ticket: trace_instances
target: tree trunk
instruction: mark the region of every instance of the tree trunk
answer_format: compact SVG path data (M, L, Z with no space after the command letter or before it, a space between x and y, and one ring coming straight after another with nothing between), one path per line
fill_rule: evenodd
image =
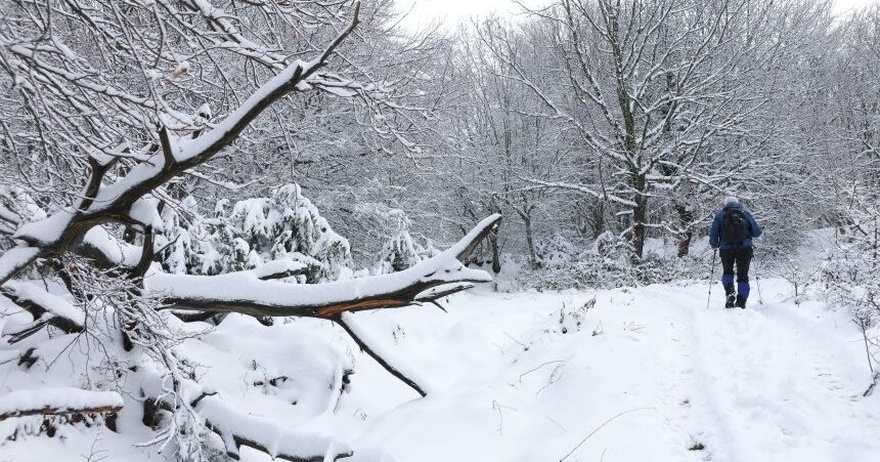
M526 235L526 240L528 255L528 260L532 269L536 269L538 266L538 261L535 248L534 240L534 236L531 217L529 212L525 211L521 215L524 224Z
M632 210L632 220L631 224L632 232L631 240L632 254L632 263L638 263L642 261L646 236L646 229L645 225L647 217L647 213L648 197L646 189L646 182L644 176L639 175L634 177L633 185L636 195L634 200L635 204Z
M501 270L501 265L499 252L497 240L497 232L493 232L487 237L492 254L492 271L497 275Z
M680 258L686 257L689 253L689 247L692 240L693 234L690 226L693 221L694 217L693 211L689 210L686 206L676 203L675 208L679 218L681 227L685 230L678 237L678 249L677 256Z

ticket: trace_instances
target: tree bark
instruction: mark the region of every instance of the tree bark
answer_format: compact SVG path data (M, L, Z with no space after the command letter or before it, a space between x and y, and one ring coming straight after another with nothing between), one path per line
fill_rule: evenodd
M635 205L632 209L632 220L631 224L632 232L631 242L632 252L632 263L638 263L642 261L646 236L646 226L648 198L644 176L636 175L633 179L633 188L635 192Z
M678 257L681 258L686 257L689 253L690 244L693 236L693 232L690 227L694 217L693 211L689 210L685 205L677 204L675 208L679 218L680 224L684 230L678 237Z

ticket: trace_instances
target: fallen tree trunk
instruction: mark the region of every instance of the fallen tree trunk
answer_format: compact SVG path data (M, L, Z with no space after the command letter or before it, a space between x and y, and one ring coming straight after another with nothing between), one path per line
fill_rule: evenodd
M108 415L120 411L123 406L117 406L105 405L94 407L75 408L57 407L52 407L50 404L43 407L35 409L25 409L13 411L5 413L0 413L0 421L10 418L22 417L36 415L51 416L55 415L96 414L101 414Z
M103 417L107 427L114 431L116 414L123 408L123 401L120 395L114 392L97 392L75 388L47 388L35 390L21 390L10 392L0 397L0 421L15 418L31 416L60 416L65 418L67 422L89 422L92 418Z
M294 316L332 319L342 313L366 310L405 307L416 303L429 302L447 295L473 287L473 283L491 282L492 277L484 271L467 268L463 263L479 242L499 226L502 217L496 214L486 218L456 244L440 254L401 272L390 274L322 284L300 285L260 279L250 272L243 272L212 276L203 276L157 273L148 274L144 279L145 294L162 300L164 309L187 310L206 312L234 312L256 316Z

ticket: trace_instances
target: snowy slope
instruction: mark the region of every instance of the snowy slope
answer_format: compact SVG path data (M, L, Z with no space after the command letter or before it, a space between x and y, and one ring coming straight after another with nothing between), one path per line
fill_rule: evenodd
M356 460L413 461L725 461L872 462L880 459L880 396L861 397L871 380L860 332L843 311L830 311L817 301L794 305L791 286L781 280L761 280L762 304L756 291L748 310L724 310L717 285L707 311L707 284L698 283L590 292L500 294L484 288L453 296L445 303L448 314L432 306L360 313L353 317L362 331L404 369L414 371L433 393L424 399L379 368L350 341L338 326L306 319L265 329L249 318L234 316L187 350L202 366L202 382L218 388L236 410L293 429L333 436L356 450ZM133 415L122 414L124 437L99 427L63 429L64 438L26 437L0 444L0 461L124 460L133 462L162 460L152 450L131 448L149 437ZM338 400L314 386L353 366L351 389ZM291 380L256 393L248 384L281 375ZM0 388L24 380L22 371L0 376ZM270 461L267 455L243 448L242 461ZM47 386L61 380L47 372L38 378ZM0 423L0 430L9 431L12 419Z

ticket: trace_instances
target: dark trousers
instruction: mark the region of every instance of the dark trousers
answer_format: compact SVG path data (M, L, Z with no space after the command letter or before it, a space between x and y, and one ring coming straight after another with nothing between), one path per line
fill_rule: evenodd
M738 295L744 299L748 298L750 290L749 281L749 269L751 260L753 256L753 249L749 247L747 248L720 249L719 253L722 264L722 282L728 294L733 293L734 274L736 275L737 289ZM736 267L736 272L734 272L734 264Z

